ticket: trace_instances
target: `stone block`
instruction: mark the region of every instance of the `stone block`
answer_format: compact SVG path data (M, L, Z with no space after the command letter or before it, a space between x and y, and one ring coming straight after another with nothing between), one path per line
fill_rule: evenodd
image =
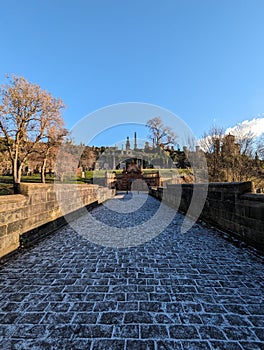
M255 229L256 229L260 230L264 232L264 220L260 220L249 217L243 216L234 216L233 221L238 223L243 226L248 227L254 230Z
M48 202L53 202L57 200L56 193L52 191L52 192L50 191L48 192L47 193L47 197L46 197Z
M14 234L10 235L6 235L2 237L0 237L0 257L1 257L13 251L19 247L19 235L17 234Z
M249 182L225 182L213 183L209 183L208 191L213 191L213 192L217 191L221 191L223 193L235 193L238 195L243 195L241 194L252 192L253 186L252 187L252 182L248 181Z
M8 235L12 235L14 233L21 233L23 230L24 224L26 219L22 219L24 220L20 220L13 222L8 223L7 228L7 233Z
M0 228L0 240L3 236L7 235L7 225L5 224L6 225L1 225Z
M27 196L34 195L38 193L47 193L47 192L52 190L54 186L53 184L32 183L31 183L20 183L19 186L19 192L22 194Z
M19 209L17 210L9 210L5 212L0 213L0 220L1 224L7 224L11 222L20 220L23 216L22 215L23 212Z
M26 204L27 200L27 199L25 196L21 195L9 195L5 196L1 196L0 207L0 213L3 212L5 213L6 211L11 210L17 210L17 209L22 207Z
M47 201L47 196L46 192L37 192L33 194L31 194L29 195L30 199L30 204L32 205Z
M242 201L239 201L238 203L237 201L234 207L234 211L235 215L240 216L242 217L246 215L245 210L245 206Z
M208 193L207 197L210 201L212 200L216 201L220 201L222 199L222 195L221 191L213 191L212 190L208 191Z
M224 202L228 201L235 202L235 201L237 197L236 193L232 193L224 192L222 198L222 199Z
M251 218L261 220L264 222L264 203L250 203L250 205L247 201L247 203L245 206L245 216L249 218Z

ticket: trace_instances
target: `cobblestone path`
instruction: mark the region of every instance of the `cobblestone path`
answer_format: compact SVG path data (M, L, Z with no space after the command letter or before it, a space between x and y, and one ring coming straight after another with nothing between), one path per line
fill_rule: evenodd
M70 349L114 350L123 349L129 350L194 349L264 349L264 306L263 302L264 286L263 265L260 259L251 254L249 250L237 247L223 238L216 230L197 224L187 233L181 234L179 228L184 216L177 213L172 223L159 235L143 245L127 248L119 248L103 247L90 242L67 226L47 238L34 247L17 254L1 265L0 274L0 348L5 350L10 349ZM101 217L114 228L117 219L132 225L143 215L144 219L159 206L159 202L150 197L141 209L136 210L133 214L126 213L113 216L110 210L102 206L95 208L92 212L95 217ZM100 230L100 225L94 228L87 225L86 230ZM85 216L79 221L85 226ZM123 199L129 205L129 196Z

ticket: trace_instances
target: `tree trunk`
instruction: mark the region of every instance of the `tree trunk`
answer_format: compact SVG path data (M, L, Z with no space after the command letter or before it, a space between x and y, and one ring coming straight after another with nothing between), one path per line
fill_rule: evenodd
M21 177L23 164L20 164L18 170L18 177L17 175L18 183L22 182L21 181Z
M44 183L45 183L45 173L47 158L44 158L42 163L41 172L41 182Z
M21 181L22 164L19 164L19 160L15 159L12 163L13 167L13 183L14 193L17 194L19 193L19 185Z

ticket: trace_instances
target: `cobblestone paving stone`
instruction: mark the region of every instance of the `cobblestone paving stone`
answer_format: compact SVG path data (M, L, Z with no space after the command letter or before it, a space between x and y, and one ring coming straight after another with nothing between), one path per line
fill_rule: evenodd
M1 349L67 349L116 350L215 349L242 350L264 349L264 284L262 260L254 255L247 249L235 246L222 237L217 230L209 228L202 224L197 224L187 233L181 234L179 229L184 217L177 213L172 223L160 235L140 246L120 249L100 246L90 242L77 233L68 225L32 248L20 252L1 264L0 275L0 337ZM156 211L160 203L150 196L144 206L133 214L113 215L112 211L102 206L93 209L93 214L97 219L101 217L113 227L121 220L134 225L143 216L144 221L151 213ZM123 198L129 206L129 195ZM86 230L96 230L92 226ZM82 225L86 222L83 216Z

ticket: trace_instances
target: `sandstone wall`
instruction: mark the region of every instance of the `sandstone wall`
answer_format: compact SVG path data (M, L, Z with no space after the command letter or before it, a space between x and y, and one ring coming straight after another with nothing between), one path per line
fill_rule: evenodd
M65 214L68 221L81 214L81 208L98 204L114 196L116 191L110 189L93 185L59 184L55 189L53 184L31 184L21 183L20 188L20 194L16 195L0 196L0 257L5 255L16 249L21 245L29 244L29 241L37 239L42 236L65 224L67 222L64 216Z
M264 252L264 194L253 194L251 181L243 183L210 183L208 187L208 191L206 199L200 218L204 221L214 226L230 233L237 238L245 242L249 245L254 247L260 251ZM170 205L174 207L179 204L179 210L186 213L190 205L194 187L195 185L198 192L205 190L205 186L201 184L184 184L180 185L168 185L167 189L159 188L152 188L149 193L160 200L163 199Z

